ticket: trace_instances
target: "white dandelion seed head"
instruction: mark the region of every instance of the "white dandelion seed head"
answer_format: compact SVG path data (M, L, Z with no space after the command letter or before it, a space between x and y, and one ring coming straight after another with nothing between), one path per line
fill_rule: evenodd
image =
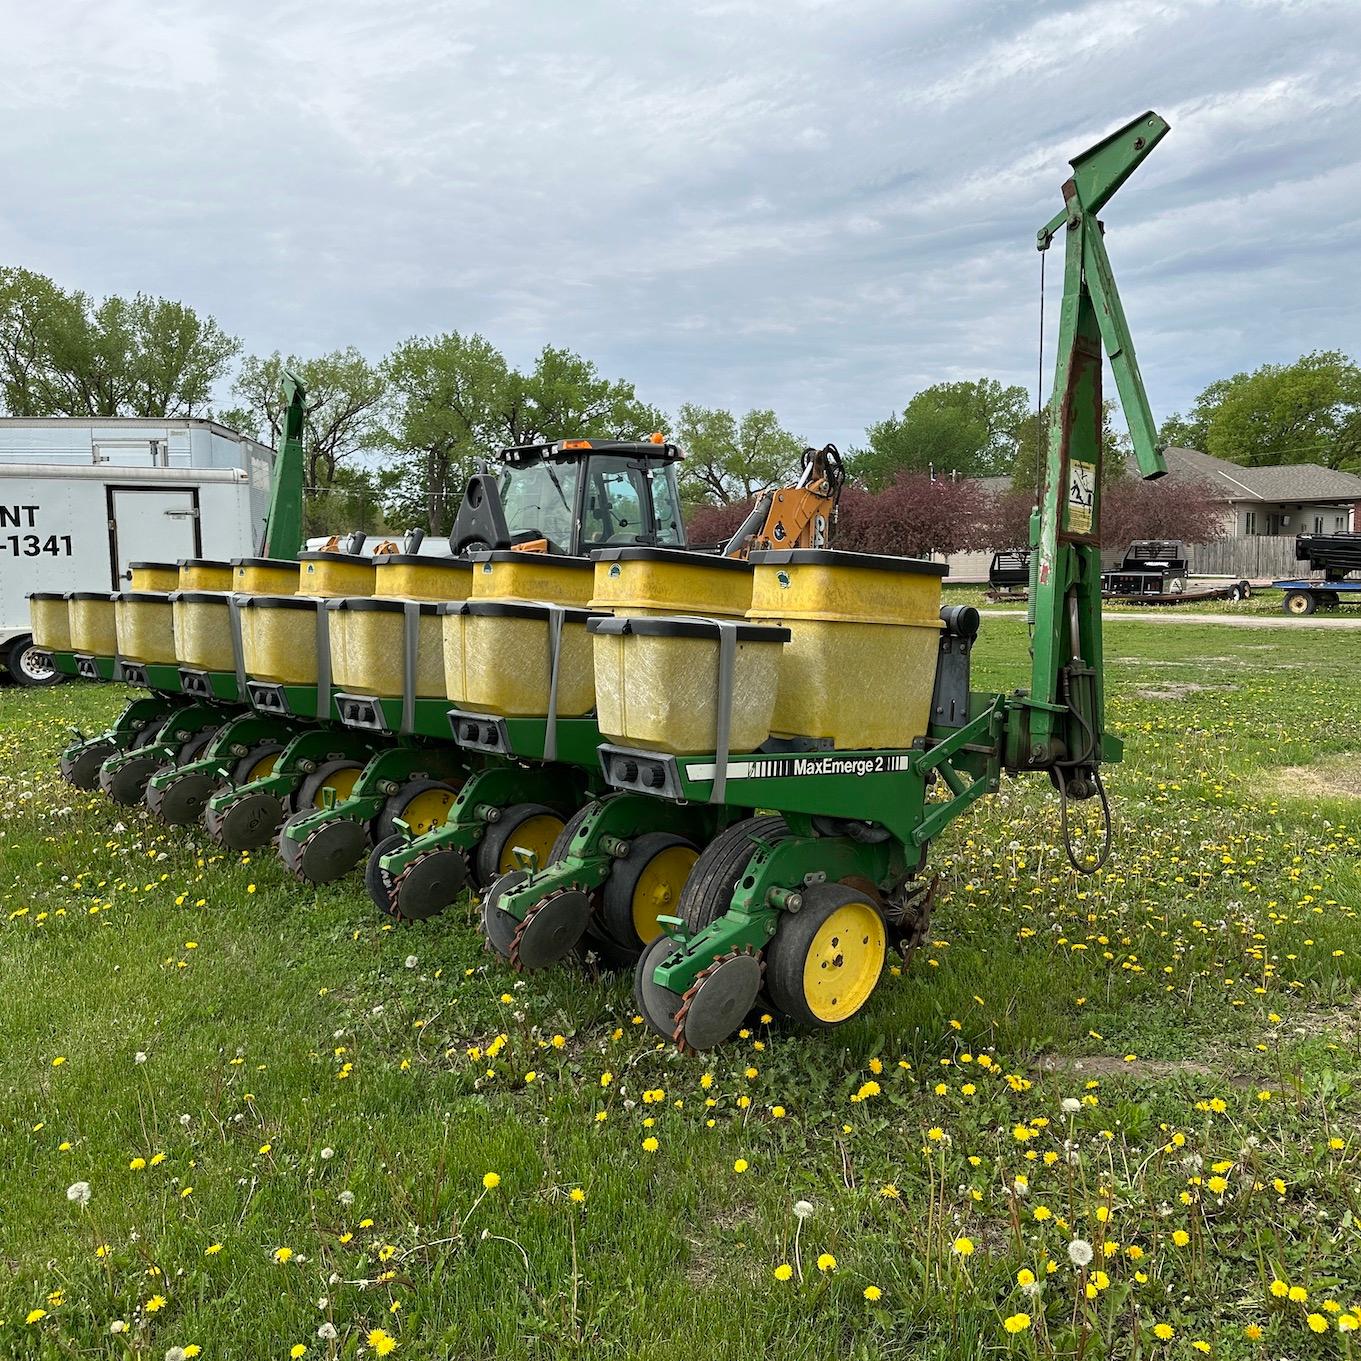
M414 970L418 965L418 957L414 954L406 957L405 966L408 970Z
M324 1296L317 1299L317 1309L324 1312L329 1306L330 1302L329 1297Z
M147 1054L143 1051L137 1051L134 1056L134 1064L139 1065L144 1064L147 1060Z
M354 1193L349 1190L342 1190L338 1195L338 1199L341 1204L347 1206L353 1205L355 1198Z
M1061 1100L1061 1108L1064 1113L1071 1115L1078 1114L1081 1110L1081 1103L1080 1099L1073 1097L1066 1097Z
M1020 1178L1016 1178L1013 1183L1013 1191L1020 1199L1029 1196L1030 1190L1028 1182Z
M330 1147L324 1147L320 1152L320 1156L322 1160L327 1161L331 1160L335 1155L335 1150Z
M68 1201L76 1203L83 1208L88 1205L92 1194L90 1184L85 1181L77 1181L69 1186L66 1193Z
M814 1207L812 1203L806 1200L799 1200L794 1203L793 1207L793 1211L797 1218L801 1220L805 1220L811 1217L814 1213Z
M109 1332L114 1335L120 1334L126 1331L128 1326L126 1322L122 1320L114 1320L109 1326Z
M329 1342L337 1339L338 1335L337 1331L334 1325L328 1321L321 1324L317 1331L317 1336L320 1340Z
M1068 1244L1067 1253L1072 1263L1078 1267L1085 1267L1091 1263L1094 1254L1092 1244L1084 1239L1078 1238L1073 1240Z
M327 1284L333 1286L339 1284L342 1279L338 1272L332 1272L328 1278Z
M1038 1279L1028 1284L1021 1287L1022 1293L1027 1296L1033 1298L1039 1295L1042 1287L1042 1284Z
M169 1348L165 1353L165 1361L186 1361L186 1352L184 1348L177 1345Z

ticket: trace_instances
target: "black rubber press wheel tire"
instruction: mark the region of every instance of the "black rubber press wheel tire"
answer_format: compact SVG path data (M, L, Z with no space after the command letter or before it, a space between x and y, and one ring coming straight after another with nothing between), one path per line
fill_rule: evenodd
M723 831L702 851L691 872L674 914L683 920L688 936L693 937L727 911L736 887L757 847L756 840L767 842L781 840L789 834L784 820L777 816L762 816L742 820Z

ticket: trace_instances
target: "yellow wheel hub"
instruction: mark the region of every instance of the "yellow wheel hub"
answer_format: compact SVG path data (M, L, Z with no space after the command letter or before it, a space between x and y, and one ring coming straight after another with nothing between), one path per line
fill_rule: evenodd
M645 946L662 933L657 920L658 916L671 914L698 857L698 851L688 846L671 846L652 857L643 870L635 887L631 905L633 925L639 939Z
M329 779L327 784L318 790L314 798L314 807L320 809L324 807L325 789L330 788L335 791L335 803L340 803L348 799L361 773L361 769L356 767L336 771Z
M517 868L516 850L533 853L540 868L547 863L549 852L564 826L564 820L552 814L539 814L527 818L519 824L503 849L498 867L500 873L506 873Z
M448 812L456 796L452 790L428 789L416 795L404 806L401 816L414 835L421 835L445 824Z
M1290 598L1289 605L1290 612L1297 615L1302 615L1307 612L1308 598L1303 595L1295 595Z
M259 759L249 770L243 783L247 783L264 778L272 773L280 753L274 752Z
M841 1022L854 1015L865 1004L878 982L886 956L886 936L883 921L872 905L864 902L850 902L836 909L818 929L805 959L803 977L805 999L814 1016L827 1023Z

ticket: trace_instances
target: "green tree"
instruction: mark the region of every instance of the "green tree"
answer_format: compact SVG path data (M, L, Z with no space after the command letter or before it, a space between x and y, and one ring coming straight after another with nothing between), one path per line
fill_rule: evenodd
M448 529L456 512L466 478L480 460L491 459L502 447L569 438L643 438L666 425L664 414L638 400L632 383L602 377L594 363L568 350L546 346L529 372L514 370L496 348L479 335L450 334L411 339L392 352L381 370L391 389L371 445L383 448L386 465L380 479L392 517L423 522L432 533Z
M480 458L488 457L517 415L517 385L503 355L481 336L451 333L427 339L414 338L395 348L381 368L389 389L374 442L390 452L380 480L391 517L402 523L422 523L431 533L448 532L467 478Z
M265 358L249 356L244 360L232 392L243 405L218 413L217 419L233 428L271 443L277 442L283 414L282 381L285 368L301 379L307 391L305 413L306 486L319 491L331 487L342 464L351 459L371 441L377 409L386 389L382 374L353 347L306 360L290 355L285 362L277 351Z
M1361 367L1340 351L1309 352L1291 364L1269 364L1210 383L1198 396L1188 416L1175 415L1165 422L1159 436L1164 442L1197 448L1243 466L1318 463L1335 468L1361 466Z
M968 478L1003 474L1011 469L1016 457L1016 432L1026 418L1029 402L1025 388L1004 385L991 378L937 384L916 393L900 416L891 416L867 428L867 448L857 452L851 462L852 475L873 491L889 485L900 471L934 471L938 474L955 472Z
M799 470L804 441L782 427L771 409L752 409L738 419L731 411L688 403L681 406L676 425L676 438L686 452L686 459L678 466L682 497L691 506L706 502L724 504L742 500L790 480Z
M130 299L110 295L97 305L83 292L63 290L48 277L23 269L0 268L0 395L9 414L24 416L192 416L206 409L214 388L241 346L210 317L202 317L187 305L139 293Z

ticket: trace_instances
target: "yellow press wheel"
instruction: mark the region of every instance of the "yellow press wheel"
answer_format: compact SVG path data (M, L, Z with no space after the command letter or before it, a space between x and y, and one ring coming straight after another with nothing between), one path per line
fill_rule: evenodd
M412 837L419 836L443 826L450 810L458 795L458 787L446 781L426 778L411 780L387 799L371 825L372 839L377 844L398 832L394 822L400 818L407 826Z
M537 865L541 867L548 865L553 847L563 830L566 820L561 814L541 804L521 803L502 808L500 818L489 824L473 856L473 869L479 886L485 888L501 875L519 867L518 850L532 854Z
M348 799L363 769L363 765L358 761L339 759L323 763L302 781L293 807L298 811L324 808L326 804L325 789L334 789L334 800L337 805Z
M765 983L772 1001L791 1018L811 1026L830 1028L848 1021L864 1008L880 979L887 955L887 934L881 909L862 892L839 884L823 884L804 889L802 910L782 913L777 932L767 948Z
M244 785L272 774L276 763L284 748L282 744L277 742L264 742L253 746L240 757L232 768L229 782L234 786Z
M606 930L612 939L635 955L660 934L659 916L676 914L679 900L699 855L699 849L685 838L666 832L651 832L633 839L627 858L615 862L601 894L601 913Z

